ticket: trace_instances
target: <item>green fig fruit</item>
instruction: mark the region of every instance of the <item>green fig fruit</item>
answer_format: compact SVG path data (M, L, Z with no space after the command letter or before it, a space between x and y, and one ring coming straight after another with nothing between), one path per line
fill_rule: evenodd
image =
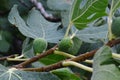
M35 54L40 53L42 53L47 47L47 41L45 39L41 38L36 38L33 42L33 47Z
M111 31L112 29L112 34L116 37L120 37L120 17L116 17L118 18L113 19L112 27Z
M69 49L70 48L73 46L73 42L71 38L70 37L66 37L64 38L60 41L58 45L58 49L61 51L67 52Z

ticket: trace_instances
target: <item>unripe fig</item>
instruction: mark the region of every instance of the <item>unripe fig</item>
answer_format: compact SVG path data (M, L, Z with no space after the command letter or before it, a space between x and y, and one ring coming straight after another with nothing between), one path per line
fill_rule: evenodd
M60 51L64 51L67 52L69 48L73 46L73 42L71 38L70 37L66 37L64 38L59 42L58 47Z
M33 47L35 54L38 53L42 53L47 47L47 41L45 39L41 38L36 38L33 42Z
M111 31L112 29L112 34L116 37L120 37L120 17L116 17L118 18L113 19L112 27Z

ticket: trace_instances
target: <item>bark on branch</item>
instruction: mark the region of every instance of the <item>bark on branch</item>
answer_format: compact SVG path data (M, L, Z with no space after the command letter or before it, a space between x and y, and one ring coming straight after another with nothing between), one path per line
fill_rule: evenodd
M60 61L60 62L50 65L44 67L36 68L22 68L22 70L29 71L38 71L36 72L41 71L48 71L60 68L65 67L62 65L63 61ZM77 61L81 62L89 58L94 56L94 55L97 51L99 49L93 50L89 52L79 55L77 57L65 60L68 61L66 60L72 61L79 62ZM116 39L118 40L113 40L109 41L106 45L110 47L114 47L112 46L116 45L120 43L120 39ZM53 51L54 51L54 50L53 49Z

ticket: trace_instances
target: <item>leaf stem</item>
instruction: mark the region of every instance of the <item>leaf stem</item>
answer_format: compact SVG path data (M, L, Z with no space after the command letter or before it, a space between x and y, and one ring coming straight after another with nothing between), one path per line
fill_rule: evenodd
M19 59L25 56L23 55L25 54L21 54L20 56L15 57L15 59Z
M71 21L68 26L64 37L67 37L69 34L70 28L71 28L73 23Z
M7 61L27 61L29 59L25 59L13 58L7 58Z
M40 55L38 56L37 56L26 61L20 64L18 64L16 68L20 68L19 69L21 68L22 70L31 71L38 71L36 72L45 71L49 71L60 68L64 67L62 64L64 61L57 62L57 63L42 67L38 68L23 68L23 67L36 61L40 59L41 57L41 55ZM89 58L94 56L94 55L97 51L99 49L94 49L96 50L93 50L89 52L87 52L83 54L81 54L75 57L76 58L67 59L67 61L81 62L84 61ZM109 41L106 45L110 47L114 47L112 46L116 45L120 43L120 39L116 39L118 40L113 40ZM51 54L51 52L53 53L55 51L56 47L55 46L53 50L52 48L52 51L51 50L50 48L50 53L49 50L48 51L44 53L43 52L44 56L45 58L45 56ZM49 52L49 54L47 53L48 52Z
M71 65L85 70L91 72L93 72L93 69L82 64L72 61L63 61L62 65L65 66L71 66Z
M56 51L55 49L54 54L56 54L60 55L70 58L75 58L76 56L70 54L65 52L60 51Z
M115 58L120 58L120 54L114 53L112 53L112 57Z
M12 58L16 56L16 54L12 55L3 57L0 57L0 61L5 60L7 60L7 58Z
M73 34L72 32L71 39L75 36L78 31L76 28L76 30Z
M112 29L111 31L112 23L112 18L110 16L108 19L108 39L111 40L113 39L112 34Z
M111 40L113 39L112 30L111 31L112 23L112 14L113 16L112 12L114 0L112 0L111 6L110 10L111 9L109 14L108 17L108 39Z
M39 59L44 57L50 54L53 54L54 51L57 47L57 45L52 48L42 53L31 58L27 60L26 61L12 67L18 68L22 68L30 64L39 60Z
M70 54L65 52L60 51L56 51L55 49L54 54L56 54L60 55L70 58L75 58L76 56ZM92 64L93 62L93 60L85 60L84 62Z
M93 63L93 60L85 60L84 62L91 64Z

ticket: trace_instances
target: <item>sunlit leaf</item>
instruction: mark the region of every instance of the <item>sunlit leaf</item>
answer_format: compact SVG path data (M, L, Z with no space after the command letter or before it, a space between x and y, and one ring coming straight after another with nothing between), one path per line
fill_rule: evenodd
M88 26L86 25L93 21L97 19L106 15L106 8L108 4L108 0L74 0L73 6L71 12L71 23L74 24L77 29L82 29Z

